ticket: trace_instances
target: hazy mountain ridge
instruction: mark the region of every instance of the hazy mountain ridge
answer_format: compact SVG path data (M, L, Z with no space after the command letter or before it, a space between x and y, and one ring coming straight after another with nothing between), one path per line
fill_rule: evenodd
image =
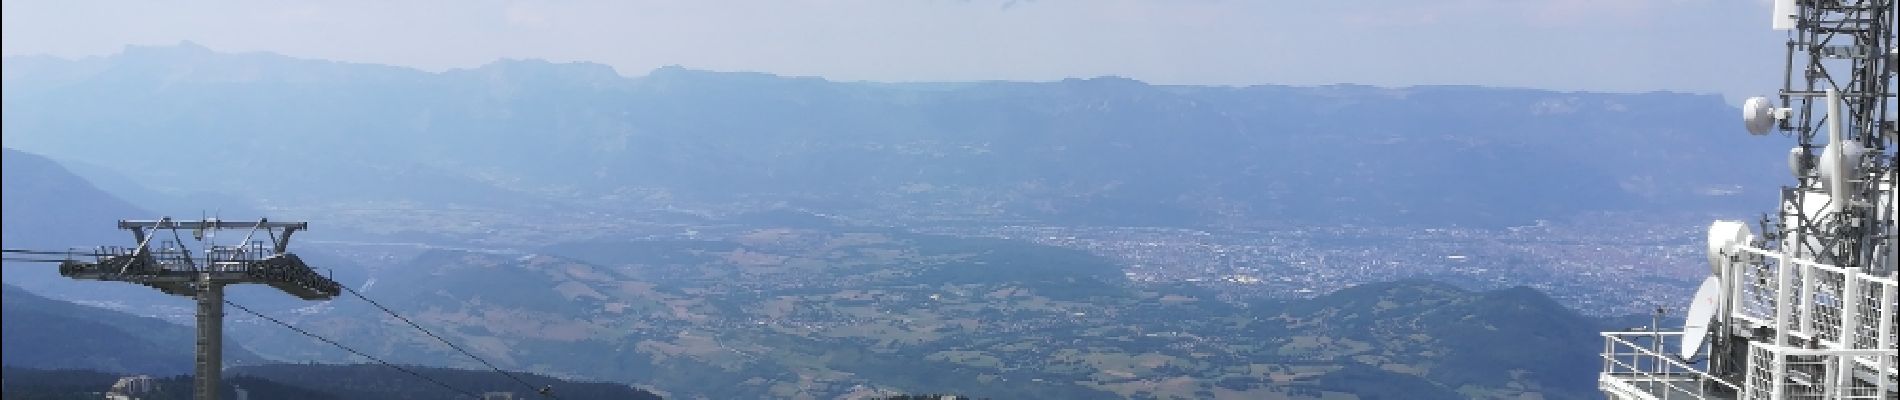
M1115 77L1047 82L980 82L943 85L843 83L818 79L663 68L640 77L621 77L604 65L515 60L438 73L257 54L225 54L182 47L135 47L120 55L75 61L59 75L46 66L10 72L5 92L7 145L132 171L162 187L244 194L280 204L343 199L527 207L574 203L612 207L789 202L827 205L828 211L903 219L925 214L974 218L1029 218L1059 223L1185 225L1290 220L1326 223L1514 223L1582 210L1706 207L1772 196L1774 165L1732 165L1731 160L1774 159L1781 152L1725 123L1737 113L1715 96L1674 94L1600 94L1450 86L1390 88L1350 86L1163 87ZM220 155L154 169L165 157L140 156L146 148L188 156L211 145ZM101 147L60 137L99 137L122 146ZM56 60L8 58L8 64L59 65ZM322 173L282 174L288 168Z
M1285 313L1274 317L1289 324L1289 331L1316 334L1328 341L1375 343L1373 349L1357 349L1350 345L1324 345L1302 350L1347 352L1355 361L1385 370L1411 373L1458 392L1460 397L1489 397L1501 394L1489 391L1507 387L1545 393L1547 398L1586 397L1595 391L1596 348L1586 344L1599 342L1600 323L1563 306L1535 289L1520 287L1484 292L1473 292L1431 281L1401 281L1360 285L1306 301L1288 303ZM1265 324L1263 332L1273 332L1280 328Z
M76 175L59 163L41 156L8 148L4 150L4 203L0 203L0 236L5 236L5 248L44 251L74 251L78 254L87 254L96 246L134 246L133 237L127 230L118 229L116 222L121 219L155 219L167 215L150 211L97 188L89 181ZM1 272L8 284L51 298L108 306L115 310L143 316L162 316L179 323L188 322L193 305L188 298L167 295L136 284L75 280L59 276L54 263L18 263L9 261ZM260 285L235 285L226 290L228 298L260 310L277 311L306 306L302 301ZM365 271L351 260L318 251L299 253L307 262L342 281L355 283L367 278ZM184 213L168 215L178 218L199 218L198 213L217 213L226 218L259 218L254 210L194 209ZM66 258L58 254L23 257L52 260Z
M4 322L5 363L9 366L49 369L92 369L112 372L163 375L189 372L193 368L195 332L192 327L173 324L166 321L44 298L8 284L4 286L4 310L0 315ZM227 343L225 353L227 365L257 364L264 360L235 343Z
M107 238L120 239L111 229L116 229L116 221L122 218L136 218L146 212L112 195L99 190L58 163L38 155L7 148L0 157L0 171L5 171L7 179L1 182L0 221L21 228L1 231L6 248L30 248L42 250L64 250L70 247L90 247Z
M59 163L38 155L7 148L0 158L4 201L0 202L0 231L6 248L45 251L76 251L81 255L100 245L131 245L132 235L116 228L118 219L157 218L152 213L96 188L90 182L73 174ZM63 299L106 303L148 316L154 306L189 307L189 302L136 285L101 285L97 282L82 282L60 277L53 263L19 263L8 261L0 273L9 285L30 290L40 295ZM61 259L66 257L55 255L41 255L22 258Z
M5 97L7 144L102 165L169 192L242 192L269 205L328 204L484 207L506 214L652 207L770 209L784 205L870 218L1034 219L1061 224L1195 225L1262 221L1459 224L1513 223L1548 214L1594 209L1709 207L1768 193L1756 182L1770 168L1723 163L1773 151L1718 122L1736 114L1712 95L1575 93L1468 87L1162 87L1114 77L1034 83L874 84L665 68L632 79L595 64L512 61L441 73L250 54L223 54L187 47L145 48L111 57L75 61L9 58ZM428 251L373 274L344 265L346 281L509 368L652 384L668 391L715 398L943 391L1002 397L1240 397L1399 393L1419 397L1589 396L1592 364L1573 351L1531 351L1572 343L1586 353L1598 343L1587 320L1526 289L1474 293L1424 281L1370 285L1318 299L1240 307L1185 286L1128 286L1112 264L1084 253L1009 241L911 234L767 213L747 223L704 219L722 227L693 240L636 239L554 244L529 255ZM314 332L368 342L365 350L403 362L474 365L365 305L339 301L295 318ZM233 339L269 344L270 357L345 361L348 357L275 325L233 320ZM148 213L110 205L70 213L107 220L82 224L85 244L124 243L108 221ZM62 192L22 188L8 167L8 239L49 225L14 221L15 195ZM87 286L165 297L131 285L83 282ZM63 187L89 187L61 170ZM86 200L94 190L46 198ZM6 161L42 159L9 150Z

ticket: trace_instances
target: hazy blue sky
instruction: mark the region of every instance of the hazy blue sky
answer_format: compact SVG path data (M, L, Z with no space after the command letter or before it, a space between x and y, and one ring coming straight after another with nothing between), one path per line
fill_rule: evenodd
M186 39L220 51L267 51L302 57L401 65L430 70L477 66L501 57L594 61L612 65L624 75L642 75L655 67L674 64L703 69L821 76L837 80L920 81L1005 79L1035 80L1114 75L1167 84L1471 84L1610 91L1672 90L1736 95L1772 92L1780 83L1783 34L1769 30L1767 0L1355 0L1351 1L1209 0L1143 1L1115 0L992 1L988 0L695 1L563 1L449 0L397 1L3 1L3 54L103 55L129 44L173 44Z

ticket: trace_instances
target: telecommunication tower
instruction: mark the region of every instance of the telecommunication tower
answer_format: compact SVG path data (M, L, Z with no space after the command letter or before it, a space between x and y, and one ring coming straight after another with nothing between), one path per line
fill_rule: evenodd
M1758 236L1742 221L1716 221L1708 231L1708 260L1712 273L1697 291L1681 332L1606 332L1600 388L1614 399L1900 399L1896 353L1897 268L1900 209L1896 205L1896 148L1900 148L1900 123L1896 123L1896 27L1895 0L1775 0L1771 27L1788 32L1785 76L1778 98L1753 97L1742 104L1744 128L1754 136L1779 131L1795 139L1787 160L1794 183L1782 189L1777 210L1757 223L1763 233Z
M120 220L119 228L131 231L136 243L134 247L103 246L95 250L90 261L69 260L59 263L59 274L74 279L129 282L148 286L169 294L190 297L196 301L196 349L194 384L195 400L217 400L222 367L224 290L227 285L253 283L268 285L304 300L327 300L339 295L342 288L337 282L316 272L288 250L291 235L308 227L306 222L278 222L261 219L255 221L177 220L164 218L157 220ZM235 245L215 245L216 232L225 229L250 231ZM202 251L194 256L179 230L190 231L193 240L203 244ZM170 240L159 238L160 231L170 231ZM269 242L258 240L260 231Z

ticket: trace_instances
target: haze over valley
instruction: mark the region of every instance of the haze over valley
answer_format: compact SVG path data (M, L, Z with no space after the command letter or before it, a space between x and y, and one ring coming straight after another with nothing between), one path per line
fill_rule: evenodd
M1682 305L1707 272L1702 230L1710 218L1754 219L1787 177L1784 144L1743 135L1735 107L1716 94L1563 91L1489 86L1168 85L1109 75L1040 81L872 82L671 67L631 72L596 63L514 59L440 70L219 50L186 41L94 56L7 55L0 81L6 249L59 249L133 244L114 221L163 217L310 221L291 250L325 274L485 359L473 360L355 298L307 303L263 287L232 287L234 301L385 360L461 383L500 380L482 363L600 398L863 398L932 392L994 398L1595 398L1600 331L1650 323L1643 313ZM78 368L103 374L59 378L87 383L119 374L189 374L192 302L134 284L67 280L48 264L7 263L6 362L11 377ZM353 366L283 366L371 362L259 318L230 312L226 363L291 399L457 395ZM22 351L65 339L61 351Z

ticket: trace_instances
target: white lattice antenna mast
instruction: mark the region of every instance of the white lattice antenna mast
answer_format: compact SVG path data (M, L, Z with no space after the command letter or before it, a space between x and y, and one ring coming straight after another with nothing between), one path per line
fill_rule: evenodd
M1708 246L1711 275L1698 291L1681 332L1607 332L1600 387L1613 399L1689 398L1742 399L1900 399L1896 352L1896 273L1900 252L1896 242L1900 211L1896 206L1896 148L1900 148L1900 124L1896 124L1896 23L1895 0L1776 0L1771 27L1789 32L1782 89L1776 99L1760 97L1745 100L1742 110L1745 129L1756 136L1779 132L1796 139L1787 160L1794 183L1782 189L1777 211L1759 220L1759 237L1740 221L1718 221L1709 228ZM1675 353L1651 350L1674 340Z

